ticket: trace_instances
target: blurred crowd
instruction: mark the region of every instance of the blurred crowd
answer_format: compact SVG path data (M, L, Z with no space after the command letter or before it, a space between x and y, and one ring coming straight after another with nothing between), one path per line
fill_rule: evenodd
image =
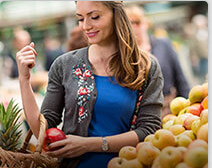
M164 86L164 94L165 98L164 111L167 111L163 114L169 113L168 108L170 100L177 96L187 97L190 88L193 82L198 83L202 83L207 79L208 67L208 17L202 14L195 14L190 21L186 24L182 30L184 36L187 40L187 46L189 53L189 65L182 64L176 47L169 37L169 33L163 25L156 26L147 19L145 10L140 7L142 6L134 5L126 8L137 42L141 50L145 50L152 53L159 61L165 81ZM44 38L42 46L44 55L40 62L38 61L39 66L36 66L34 72L39 71L48 71L51 65L56 58L66 52L87 46L88 44L86 37L80 29L77 26L67 31L69 35L65 42L60 41L60 39L54 36L49 35ZM11 44L9 46L0 41L0 71L3 72L0 76L0 82L6 78L15 79L18 77L18 73L16 61L16 52L32 41L30 33L23 27L13 28L13 36ZM192 73L188 75L184 70L183 66L188 66ZM190 75L193 79L186 79ZM42 79L43 79L43 75L38 75Z

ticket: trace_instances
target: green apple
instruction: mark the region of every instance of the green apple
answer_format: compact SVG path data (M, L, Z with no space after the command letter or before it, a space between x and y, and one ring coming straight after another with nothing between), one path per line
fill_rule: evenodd
M171 131L175 136L180 134L185 131L185 127L184 129L183 125L177 124L176 125L172 125L169 129L169 131Z
M206 149L207 151L208 149L208 143L205 141L201 139L197 139L193 141L192 141L187 148L189 149L197 147L202 147Z
M169 130L169 129L173 124L174 126L174 119L172 119L168 121L162 125L162 128L165 129Z
M177 137L177 144L178 146L182 146L187 147L192 141L193 140L189 137L185 135L181 135Z
M124 161L128 161L124 158L118 157L114 157L116 158L111 159L108 164L108 167L106 168L122 168L122 164Z
M137 155L136 152L136 148L132 146L125 146L121 148L119 152L119 157L124 158L128 160L130 160L135 159Z
M197 139L201 139L206 141L208 144L208 123L205 124L200 126L200 127L197 131Z
M183 157L183 156L187 150L187 148L183 146L178 146L177 149L181 152L182 156ZM182 159L183 159L184 158L182 158Z
M202 125L208 123L208 109L206 109L202 111L200 115L200 124Z
M144 142L142 146L141 145L137 152L137 157L139 161L140 162L144 165L149 166L151 166L156 157L159 155L160 151L159 149L152 145L152 143L148 143Z
M152 139L152 144L156 147L161 150L162 149L166 147L167 146L174 146L176 145L175 138L174 134L171 131L163 129L160 129L156 131L155 134L153 141Z
M197 134L197 130L200 128L201 124L201 123L200 119L196 119L198 120L193 121L191 127L191 129L195 135Z
M139 162L137 158L132 160L127 160L122 163L121 168L144 168L142 164Z
M178 115L178 116L183 114L187 113L187 110L189 106L186 107L179 112Z
M185 163L185 162L182 162L178 164L175 168L193 168L189 166Z
M208 161L208 150L207 150L203 147L197 147L193 148L190 148L185 154L184 160L186 164L192 167L193 168L202 168Z
M175 168L176 165L182 161L182 158L181 153L178 148L171 146L167 146L169 147L165 147L164 150L163 148L159 156L159 161L162 168Z
M153 168L162 168L159 161L159 155L153 162L152 166L150 167Z
M152 140L153 140L155 135L153 134L149 134L149 135L145 137L144 142L152 142Z
M162 120L162 122L164 125L167 121L172 120L176 118L176 115L172 114L168 114L164 116Z
M178 136L183 135L185 135L191 138L193 142L194 139L195 141L195 136L192 130L185 130L185 131L178 135Z
M187 99L183 97L177 97L173 99L170 104L170 109L172 113L172 114L177 115L178 115L179 112L186 107L190 105L190 101Z

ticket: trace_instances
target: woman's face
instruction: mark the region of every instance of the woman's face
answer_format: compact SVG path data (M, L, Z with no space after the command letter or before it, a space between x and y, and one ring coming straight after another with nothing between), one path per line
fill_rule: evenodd
M76 14L78 18L79 23L79 27L84 31L88 38L88 42L92 44L105 44L110 43L114 36L113 16L113 12L106 6L101 2L89 1L77 1L77 10Z

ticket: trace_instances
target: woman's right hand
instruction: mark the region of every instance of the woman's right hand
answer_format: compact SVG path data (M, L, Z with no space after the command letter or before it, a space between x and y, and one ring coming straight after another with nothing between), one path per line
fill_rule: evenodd
M16 59L18 67L19 77L19 79L29 80L30 78L30 71L35 65L35 57L37 54L36 50L34 48L34 44L32 41L29 46L28 44L27 46L26 46L16 53Z

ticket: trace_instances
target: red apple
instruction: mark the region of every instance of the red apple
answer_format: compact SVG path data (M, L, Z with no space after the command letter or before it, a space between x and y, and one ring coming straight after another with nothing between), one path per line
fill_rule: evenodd
M201 103L194 103L196 104L192 104L192 105L188 107L187 112L188 113L190 113L197 116L200 116L201 111L200 104Z
M184 114L178 115L174 120L174 124L179 124L183 125L185 119L193 114L189 113L186 113Z
M194 120L195 121L197 119L199 119L199 117L195 115L192 115L188 117L184 120L183 126L188 130L191 130L191 126Z
M201 110L208 109L208 96L206 96L203 100L200 105L201 106Z
M65 139L66 138L66 134L65 136L64 132L57 128L51 128L47 130L46 129L44 140L43 146L44 150L48 151L49 149L48 150L48 145L54 142ZM53 150L57 150L55 149L50 149Z

